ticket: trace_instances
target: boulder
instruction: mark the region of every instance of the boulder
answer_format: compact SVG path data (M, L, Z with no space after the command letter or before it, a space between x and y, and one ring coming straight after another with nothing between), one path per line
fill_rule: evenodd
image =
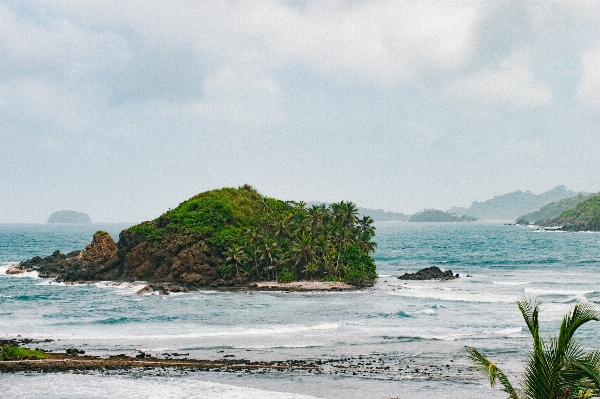
M398 279L407 280L451 280L459 277L459 274L454 275L451 270L442 271L439 267L434 266L426 268L420 270L415 273L406 273L403 275L398 277Z

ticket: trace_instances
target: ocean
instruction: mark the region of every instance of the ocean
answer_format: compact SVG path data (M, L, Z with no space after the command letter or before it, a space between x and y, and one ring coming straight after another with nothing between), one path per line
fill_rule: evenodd
M137 354L140 350L158 357L176 353L199 359L245 359L260 361L312 360L324 363L322 371L191 372L172 370L146 370L118 372L35 374L30 373L0 374L0 398L285 398L392 398L413 399L427 397L452 398L503 398L507 395L492 389L473 371L464 353L468 346L476 347L503 368L516 385L532 341L515 303L524 296L542 300L540 317L543 335L555 333L564 314L579 300L600 302L600 233L539 232L530 227L477 223L453 224L378 222L375 259L379 276L374 286L350 292L306 293L223 291L210 290L165 296L136 294L141 285L100 283L68 286L32 275L11 276L4 273L8 265L37 255L47 256L57 249L64 253L86 247L97 229L107 230L116 240L119 231L129 226L120 224L68 225L0 225L0 339L23 337L41 341L31 346L60 352L73 346L93 355ZM461 275L459 279L447 281L402 281L396 276L434 265ZM600 323L591 322L580 329L576 337L589 349L600 347Z

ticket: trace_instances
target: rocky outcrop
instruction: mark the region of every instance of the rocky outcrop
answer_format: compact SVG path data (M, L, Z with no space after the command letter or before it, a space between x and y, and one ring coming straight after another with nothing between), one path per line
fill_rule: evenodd
M152 284L166 284L166 288L160 287L155 291L172 292L197 289L201 287L245 284L247 281L223 281L217 270L222 261L212 255L202 240L184 244L173 243L165 247L155 248L142 236L124 230L120 234L117 244L108 233L101 231L94 234L92 242L82 251L75 251L65 255L57 251L45 258L37 257L15 266L15 270L30 271L37 271L41 277L52 277L64 282L119 281L146 281Z
M442 271L439 267L434 266L426 268L420 270L415 273L406 273L397 279L408 280L451 280L459 277L459 274L454 275L451 270Z

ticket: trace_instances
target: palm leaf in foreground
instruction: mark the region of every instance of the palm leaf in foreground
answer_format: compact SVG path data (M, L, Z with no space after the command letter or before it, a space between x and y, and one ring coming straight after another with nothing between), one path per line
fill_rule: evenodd
M502 390L509 394L509 399L577 399L590 398L599 393L600 385L600 350L585 353L573 336L577 329L587 322L600 320L600 315L595 305L589 301L576 304L571 312L564 316L559 332L558 337L553 337L546 341L539 336L539 301L527 299L520 299L517 304L533 338L533 349L528 358L521 383L520 393L515 390L505 374L494 364L474 348L468 348L467 353L468 358L474 363L476 370L488 379L492 388L496 387L496 381L500 382L503 386Z

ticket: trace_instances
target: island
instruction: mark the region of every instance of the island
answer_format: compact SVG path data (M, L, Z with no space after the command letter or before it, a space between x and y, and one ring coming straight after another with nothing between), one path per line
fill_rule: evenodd
M71 210L63 210L52 213L48 218L47 223L54 224L70 224L87 223L91 223L91 219L89 215L85 213Z
M559 230L566 231L600 231L600 194L596 194L591 196L578 204L573 208L562 213L556 218L547 220L540 225L548 227L558 227Z
M408 221L411 222L470 222L477 221L477 218L466 215L453 213L445 212L441 210L431 209L427 209L410 216Z
M149 289L163 293L189 291L209 287L238 287L265 281L277 282L284 290L287 283L302 280L315 280L331 283L332 289L341 289L340 282L356 287L371 285L376 276L376 267L371 255L375 250L373 220L367 216L359 218L356 206L351 201L307 207L304 202L284 201L263 196L248 184L238 188L223 188L198 194L153 220L136 225L122 231L116 243L108 233L101 231L96 232L91 243L83 250L63 254L58 251L45 258L37 257L14 266L8 272L37 271L40 277L50 277L62 282L118 281L123 282L143 281L149 283ZM277 286L270 284L267 289L272 290Z

